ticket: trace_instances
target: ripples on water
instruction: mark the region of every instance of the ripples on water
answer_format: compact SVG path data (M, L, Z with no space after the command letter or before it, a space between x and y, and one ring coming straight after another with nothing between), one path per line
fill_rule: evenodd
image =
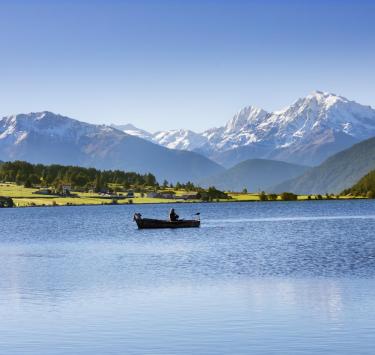
M300 203L178 204L179 214L188 218L199 209L202 214L201 229L138 231L130 219L137 210L145 216L160 217L167 214L170 205L39 208L0 210L0 353L123 353L182 354L203 353L351 353L355 350L370 354L374 344L375 268L375 204L371 201L313 201Z

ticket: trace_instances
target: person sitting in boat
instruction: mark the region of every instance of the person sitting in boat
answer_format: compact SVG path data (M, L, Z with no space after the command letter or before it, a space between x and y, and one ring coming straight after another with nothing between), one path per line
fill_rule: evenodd
M176 213L174 209L172 208L170 211L169 215L170 221L178 221L179 217Z

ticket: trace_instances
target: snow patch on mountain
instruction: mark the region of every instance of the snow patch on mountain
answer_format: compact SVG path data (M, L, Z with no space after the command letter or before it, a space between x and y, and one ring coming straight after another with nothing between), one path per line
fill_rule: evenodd
M151 141L153 140L153 135L150 133L146 131L136 127L134 125L130 124L119 125L111 124L110 127L111 127L133 136L137 136L137 137Z
M203 136L190 130L179 129L181 130L164 131L158 132L153 135L153 141L158 143L171 149L188 150L194 150L204 145L207 141L206 137Z

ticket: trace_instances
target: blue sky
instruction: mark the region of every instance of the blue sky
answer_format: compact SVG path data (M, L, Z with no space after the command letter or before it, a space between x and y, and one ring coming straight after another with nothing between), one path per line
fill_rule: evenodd
M132 123L144 129L153 130L180 128L191 128L198 131L224 124L238 109L251 104L269 110L280 109L316 89L337 93L364 104L375 105L375 1L326 0L301 1L249 1L182 1L48 0L0 0L0 116L15 113L48 110L93 123Z

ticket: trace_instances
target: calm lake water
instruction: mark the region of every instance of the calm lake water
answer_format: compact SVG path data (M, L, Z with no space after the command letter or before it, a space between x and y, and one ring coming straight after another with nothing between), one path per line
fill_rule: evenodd
M375 354L375 201L312 201L312 202L203 204L176 205L179 215L188 218L197 211L201 212L202 228L189 230L137 230L131 217L138 210L145 216L163 217L167 215L170 205L39 208L0 210L0 354L273 354Z

